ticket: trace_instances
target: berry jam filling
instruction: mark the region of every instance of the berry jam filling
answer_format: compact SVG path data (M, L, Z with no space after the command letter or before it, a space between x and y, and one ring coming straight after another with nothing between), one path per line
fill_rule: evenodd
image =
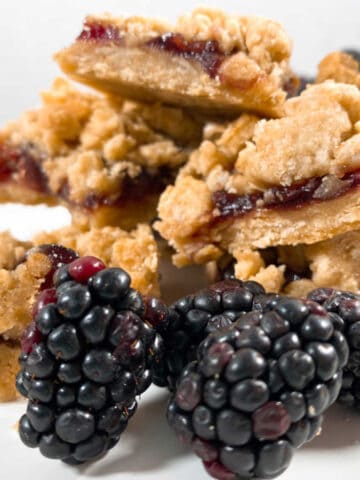
M221 65L227 56L220 48L218 42L214 40L202 41L188 41L181 34L169 32L154 38L146 42L144 46L163 51L189 60L193 60L199 63L203 69L211 78L215 78ZM95 22L86 22L82 31L76 41L110 41L122 45L124 36L120 29L113 25Z
M4 143L0 145L0 182L10 181L14 176L18 185L23 185L39 192L47 193L48 189L46 177L40 166L39 155L41 158L41 153L37 151L31 144L15 146Z
M85 22L82 31L76 40L81 41L108 41L121 42L122 39L120 31L116 26L108 24L103 23L91 22Z
M94 193L89 193L82 202L78 204L72 201L70 197L71 193L66 182L59 192L50 192L48 188L48 180L41 167L41 163L44 159L44 154L38 151L30 144L19 145L15 146L4 143L0 145L0 182L7 182L13 180L20 185L39 192L58 196L74 206L78 206L88 210L93 210L101 206L124 206L135 201L142 201L146 195L151 195L160 194L168 184L174 181L175 173L165 167L157 171L155 175L149 173L145 171L135 178L125 177L119 186L119 194L110 196L104 196Z
M244 195L239 195L222 191L213 192L213 205L220 212L212 217L214 223L234 217L241 217L259 208L271 209L272 208L284 209L289 208L295 209L300 208L310 203L327 200L332 200L337 198L360 185L360 169L347 174L340 179L330 175L311 178L303 182L287 187L280 186L274 187L263 192Z
M89 193L80 204L71 200L70 196L69 187L66 182L58 195L72 205L80 207L90 211L102 206L117 207L125 207L128 203L142 202L146 196L157 195L161 193L169 183L172 183L175 177L175 173L166 168L162 168L153 175L145 171L134 178L126 177L121 180L121 187L119 184L119 193L111 196L104 196L94 193Z
M226 54L222 52L217 41L213 40L203 41L187 41L181 34L175 33L166 33L147 42L146 46L159 50L165 51L174 55L182 57L188 60L193 60L199 63L203 69L211 78L215 78L221 65L226 58Z

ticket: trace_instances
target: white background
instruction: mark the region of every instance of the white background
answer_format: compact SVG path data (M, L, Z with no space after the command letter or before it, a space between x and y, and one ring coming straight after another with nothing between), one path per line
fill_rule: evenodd
M60 73L50 58L54 52L70 43L80 31L82 18L88 13L147 14L174 17L179 13L190 9L198 3L188 0L179 1L119 0L0 0L0 124L17 117L22 110L36 106L39 102L38 92L49 87L53 78ZM204 480L208 478L197 460L185 449L179 446L168 429L164 417L166 394L154 389L143 398L140 409L120 444L103 460L95 465L74 469L53 461L42 459L38 453L22 446L13 427L25 404L0 405L0 478L6 480L24 480L30 477L39 480L57 480L83 478L157 480L188 479ZM289 1L271 0L224 0L201 3L226 8L229 12L267 16L282 21L294 41L293 65L298 72L314 75L319 59L329 51L343 47L360 46L360 0L324 1L295 0ZM297 453L291 467L281 478L288 480L301 480L322 477L328 480L337 480L341 477L353 480L360 478L360 417L337 407L328 414L323 435ZM49 211L41 208L7 207L1 206L0 211L0 230L10 228L15 234L23 238L30 237L36 229L51 228L69 221L69 216L60 209Z

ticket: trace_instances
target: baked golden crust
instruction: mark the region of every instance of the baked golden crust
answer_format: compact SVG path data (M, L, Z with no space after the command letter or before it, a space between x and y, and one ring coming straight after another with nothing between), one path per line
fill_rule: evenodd
M138 17L116 18L109 16L88 17L85 22L84 33L69 47L56 54L55 58L64 72L77 80L102 90L143 101L155 101L198 109L203 111L234 115L244 110L254 111L269 116L281 116L286 94L286 86L293 76L288 65L291 52L291 42L279 23L258 17L246 17L226 14L221 11L204 7L196 9L192 14L180 17L174 26L155 20ZM149 47L149 43L168 33L179 35L187 42L214 42L223 59L217 71L210 75L199 61L195 61L179 54L170 54L158 48ZM87 36L93 25L111 31L109 38L103 37L97 41Z
M311 245L305 246L304 251L312 273L312 280L317 287L332 287L344 290L348 290L356 292L360 292L360 230L345 233L329 240Z
M20 352L20 347L15 344L3 342L0 342L0 402L5 402L13 400L18 396L15 386L15 381L18 370L18 359Z
M60 78L55 81L52 90L43 94L43 106L36 110L27 112L16 122L10 123L0 134L0 162L9 162L14 152L18 155L15 165L10 164L14 171L7 180L0 183L0 200L5 201L63 203L73 212L75 217L82 217L95 226L111 224L135 227L138 221L151 219L155 212L154 205L161 191L174 176L179 166L185 162L192 148L199 143L202 135L202 123L181 110L157 105L142 105L122 100L91 94L77 89L65 80ZM127 208L137 211L137 217L132 220Z
M31 243L23 241L18 240L11 236L9 232L3 231L5 232L0 232L0 243L1 247L0 252L0 268L10 270L14 269L23 259L27 250L31 247Z
M312 244L360 227L360 199L357 182L353 187L343 191L341 182L338 178L349 172L358 171L360 164L360 136L358 132L360 111L360 93L356 87L329 81L320 85L310 86L300 97L286 101L287 116L282 119L255 122L255 118L247 116L230 124L220 138L213 141L206 140L192 155L188 163L180 173L174 186L169 186L161 197L158 208L160 220L154 226L176 251L174 262L179 266L191 263L204 263L221 258L225 254L238 255L242 252L282 245ZM280 199L276 209L264 203L272 190L268 190L269 184L281 187L296 184L316 175L323 175L312 200L283 206ZM249 201L247 194L261 195L247 213L233 214L222 217L214 201L214 196L219 191ZM231 147L234 137L240 140L236 147L237 153L227 154L222 142ZM324 110L330 118L323 117Z
M318 67L318 72L316 82L320 83L330 79L340 82L355 85L360 89L360 66L358 61L349 54L337 51L329 54L321 61Z
M18 340L31 319L31 309L42 282L44 278L51 268L50 262L46 256L38 252L35 252L28 255L25 260L14 268L8 269L4 268L0 269L0 339L7 340Z

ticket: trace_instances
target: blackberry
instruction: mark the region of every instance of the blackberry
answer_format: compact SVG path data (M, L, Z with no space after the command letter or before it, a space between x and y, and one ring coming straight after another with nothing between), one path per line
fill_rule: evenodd
M148 303L159 307L158 303L150 299L144 300L140 293L130 287L131 279L125 271L119 268L108 268L99 260L93 257L82 257L57 270L53 278L55 287L50 286L51 293L45 289L34 309L35 317L24 336L20 361L21 370L17 378L17 390L28 399L27 411L20 420L19 435L24 444L32 448L37 447L44 456L55 459L60 459L69 464L76 464L91 460L103 454L115 445L137 407L136 397L144 392L151 383L155 365L161 361L163 346L159 331L165 328L167 321L167 309L147 308ZM146 319L147 309L150 318Z
M350 351L349 360L344 370L342 388L338 400L342 404L360 409L360 295L351 292L341 291L329 288L319 288L309 293L308 297L321 304L329 313L333 321L335 328L341 332L345 337L348 343ZM340 344L340 339L336 342Z
M168 328L163 335L165 351L164 361L156 369L153 382L159 386L166 386L173 391L179 376L185 365L196 358L196 349L201 342L210 333L224 327L231 325L240 315L253 309L253 302L257 295L265 293L263 287L253 281L244 282L234 279L228 279L217 283L193 295L185 296L174 303L169 309L169 321Z
M186 366L179 379L177 388L168 406L168 422L180 439L191 446L195 453L201 458L208 473L219 480L260 477L271 478L283 473L290 463L294 449L309 441L320 432L323 413L336 399L341 388L342 370L348 359L346 343L342 334L334 329L331 317L324 309L314 302L278 296L267 295L264 309L242 314L230 327L212 333L199 345L197 359Z

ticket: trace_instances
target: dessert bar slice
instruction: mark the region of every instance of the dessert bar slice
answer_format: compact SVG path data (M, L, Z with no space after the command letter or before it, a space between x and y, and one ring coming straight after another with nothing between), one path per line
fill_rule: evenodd
M329 79L344 83L353 84L360 88L360 71L359 54L356 52L345 52L337 51L329 54L321 61L318 67L318 72L316 80L318 84Z
M246 17L226 14L220 11L206 8L199 8L189 15L181 16L174 25L157 20L138 17L116 18L109 16L93 16L86 18L82 31L73 44L56 54L55 58L64 72L74 79L101 90L142 101L155 101L215 113L235 115L244 110L255 111L267 116L278 116L282 114L287 91L292 92L298 83L288 66L291 52L291 42L279 23L258 17Z
M20 338L31 320L32 307L39 294L51 285L54 266L59 260L69 256L70 262L75 252L62 248L65 247L72 249L82 256L91 255L101 258L109 267L121 267L127 270L132 278L132 285L144 294L157 295L159 291L158 278L158 256L157 247L150 229L147 225L139 225L136 230L127 233L116 227L93 228L87 231L75 226L66 227L49 233L41 233L30 242L20 242L14 239L7 233L0 233L0 244L5 247L1 250L0 261L0 396L0 401L15 399L15 378Z
M360 91L354 86L328 81L321 84L308 87L301 96L288 100L285 105L286 115L281 119L255 122L257 118L245 115L228 127L220 138L213 141L205 140L180 173L174 186L169 186L159 201L159 220L154 226L175 250L174 263L179 266L218 260L226 253L240 261L237 276L244 278L253 274L253 257L259 249L284 245L313 244L360 227L360 199L359 195L360 175ZM250 255L248 275L244 255Z
M0 132L0 201L13 201L32 204L42 202L50 204L62 204L68 207L77 222L97 227L107 225L119 225L125 228L133 228L140 221L148 221L154 217L159 194L174 177L178 169L187 159L190 151L199 143L202 136L202 123L180 109L163 107L158 105L144 105L93 94L79 90L63 79L57 79L50 91L42 95L43 104L41 108L26 113L16 122L11 123Z

